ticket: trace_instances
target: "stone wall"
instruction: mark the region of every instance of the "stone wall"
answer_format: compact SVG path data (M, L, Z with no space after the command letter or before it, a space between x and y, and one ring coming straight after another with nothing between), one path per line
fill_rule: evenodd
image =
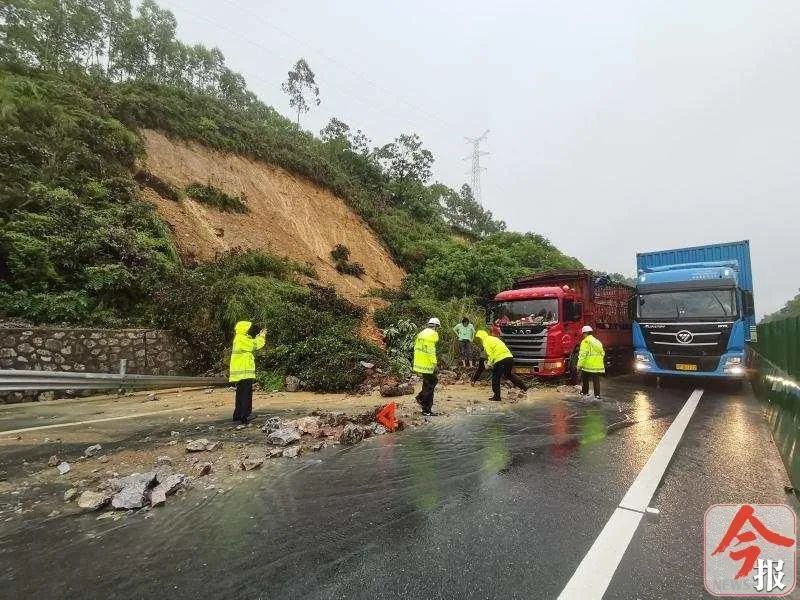
M127 359L126 372L134 374L165 375L185 374L184 367L190 357L186 344L176 338L170 331L134 329L83 329L32 327L0 327L0 368L5 369L114 373L119 371L121 359ZM28 399L29 394L15 394L0 396L0 403Z

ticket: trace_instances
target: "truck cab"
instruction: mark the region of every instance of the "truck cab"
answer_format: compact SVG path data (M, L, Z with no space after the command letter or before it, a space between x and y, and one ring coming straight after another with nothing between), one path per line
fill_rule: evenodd
M633 336L635 369L641 373L660 376L683 375L739 379L746 375L746 345L751 339L751 333L755 328L753 298L752 292L741 285L741 266L737 260L666 265L640 269L637 282Z
M488 318L493 334L502 338L514 356L515 372L521 376L552 377L567 375L573 376L583 325L592 325L596 336L604 345L609 366L629 365L631 356L630 320L628 307L633 294L633 288L611 281L588 270L559 270L540 273L516 279L513 289L500 292L491 304Z
M563 374L567 366L567 360L576 340L580 339L582 304L577 292L565 285L564 287L550 286L509 290L498 294L492 306L491 319L493 334L501 337L512 352L515 362L515 371L519 374L549 376Z

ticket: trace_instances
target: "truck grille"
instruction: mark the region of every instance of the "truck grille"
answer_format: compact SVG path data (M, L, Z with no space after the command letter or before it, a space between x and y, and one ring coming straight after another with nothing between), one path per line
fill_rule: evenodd
M647 347L653 354L659 367L674 370L675 364L687 362L697 364L701 371L716 370L720 356L726 352L733 322L678 323L640 323Z
M544 327L503 326L502 330L501 337L513 355L515 364L533 364L537 363L546 356L547 348L547 329Z

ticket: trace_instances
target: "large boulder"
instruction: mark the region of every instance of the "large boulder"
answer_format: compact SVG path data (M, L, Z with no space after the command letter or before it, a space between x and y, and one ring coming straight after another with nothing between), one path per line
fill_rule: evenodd
M300 440L301 436L297 429L290 427L284 427L269 434L267 438L267 442L273 445L282 446L286 446Z
M118 489L111 499L111 503L114 508L127 510L141 508L147 504L147 493L152 486L156 484L157 476L156 471L151 471L146 473L140 474L136 473L126 477L115 479L111 484L112 489Z

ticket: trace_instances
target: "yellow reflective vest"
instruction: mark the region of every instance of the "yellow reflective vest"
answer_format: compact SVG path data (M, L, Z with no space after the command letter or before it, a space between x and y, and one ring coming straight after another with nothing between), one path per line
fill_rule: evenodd
M598 339L591 335L587 335L581 342L579 349L577 368L590 373L605 373L604 360L605 352L602 344Z
M413 371L420 374L431 374L435 372L437 364L436 349L436 344L440 338L437 331L431 328L424 328L416 337L414 343Z
M481 330L476 333L475 338L481 341L482 346L487 358L486 362L487 366L491 366L506 358L513 358L513 355L505 344L500 338L489 335L485 330Z
M233 341L229 372L229 382L237 382L244 379L251 379L255 378L255 360L253 352L264 347L266 342L264 333L251 337L248 333L252 324L250 321L240 321L235 324L235 335Z

